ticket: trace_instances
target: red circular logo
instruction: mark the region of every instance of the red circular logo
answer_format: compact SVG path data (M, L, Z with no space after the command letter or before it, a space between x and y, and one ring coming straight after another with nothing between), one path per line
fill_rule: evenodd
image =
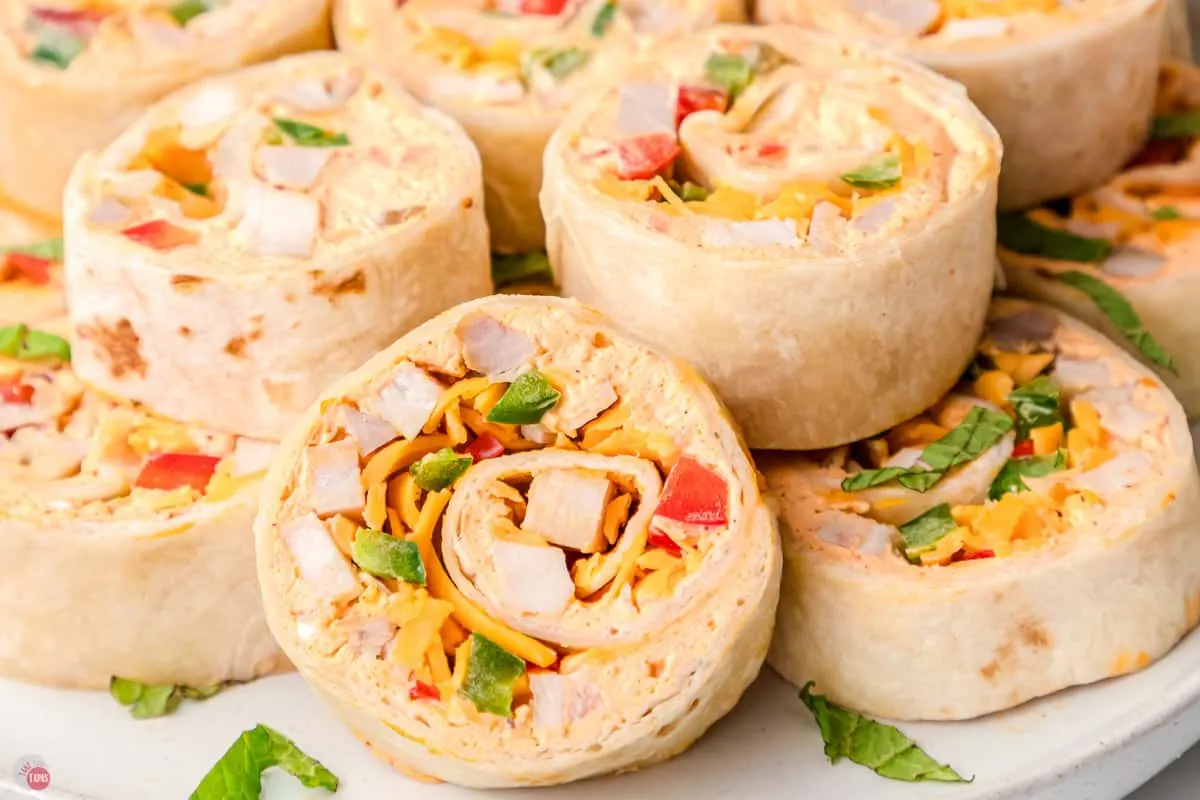
M50 784L50 772L43 766L32 766L25 775L27 786L31 789L37 791L43 790L48 788Z

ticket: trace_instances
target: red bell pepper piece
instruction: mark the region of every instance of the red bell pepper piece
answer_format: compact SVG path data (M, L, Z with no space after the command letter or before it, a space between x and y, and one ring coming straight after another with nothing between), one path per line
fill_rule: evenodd
M1017 458L1026 457L1034 455L1034 445L1032 440L1026 440L1016 444L1013 449L1012 456Z
M7 267L34 284L46 284L50 282L50 268L54 261L25 253L13 252L7 254L5 261Z
M768 141L758 145L756 152L756 156L761 159L769 159L778 156L787 152L787 147L781 143Z
M652 528L649 533L647 544L649 548L656 548L665 550L676 556L682 556L682 550L678 544L665 533L660 530Z
M725 480L707 467L689 456L683 456L672 468L667 478L662 495L655 512L659 516L690 524L709 526L719 526L727 523L729 490Z
M136 487L151 489L172 490L184 487L190 487L200 492L205 491L220 459L212 456L180 453L164 453L150 456L144 465L135 482Z
M440 692L437 688L417 679L409 690L409 699L413 701L426 699L431 700L440 700Z
M505 450L500 441L491 433L485 432L468 444L460 446L458 452L472 456L474 464L484 460L498 457L504 454Z
M634 137L617 144L618 166L618 177L627 180L652 178L672 163L681 150L673 134L660 133Z
M965 561L982 559L993 558L995 557L995 551L988 549L990 550L984 550L976 551L972 553L963 555L961 560Z
M0 382L0 401L17 405L30 405L35 391L33 386L22 382L20 376L15 376Z
M522 0L520 10L522 14L531 15L557 16L561 13L567 4L567 0Z
M160 251L167 251L183 245L196 243L198 236L193 232L177 226L166 220L155 220L128 228L122 231L125 236L134 241Z
M715 110L724 113L727 107L728 95L722 90L705 87L696 87L682 86L678 89L676 120L677 127L690 114L703 110Z
M69 9L46 7L33 7L29 12L38 20L46 23L62 25L73 25L79 23L99 23L108 15L105 11L94 9Z

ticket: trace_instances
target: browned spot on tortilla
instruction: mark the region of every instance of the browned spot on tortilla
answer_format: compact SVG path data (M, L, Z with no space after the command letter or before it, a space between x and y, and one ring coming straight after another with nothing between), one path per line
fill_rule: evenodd
M261 339L263 335L263 331L259 328L254 330L250 332L248 336L246 337L248 342L253 342Z
M207 282L206 278L199 276L183 274L171 275L170 283L176 290L183 293L192 292L201 284Z
M1021 623L1018 629L1018 633L1022 641L1028 646L1036 649L1046 647L1050 645L1050 639L1043 626L1039 623L1029 620Z
M287 292L284 296L285 301L289 303L296 303L296 297L292 292Z
M981 676L985 679L991 681L1000 670L1004 668L1007 662L1011 660L1013 649L1012 643L1009 642L1002 645L996 650L994 658L979 670Z
M461 207L464 209L469 209L473 207L474 202L472 197L466 197L461 202Z
M224 351L228 354L239 358L244 357L247 340L243 337L234 337L225 344Z
M383 221L385 225L389 226L399 224L413 217L425 212L426 206L411 206L400 209L391 209L385 212Z
M146 364L140 353L140 338L127 318L122 318L112 325L105 325L98 322L94 325L83 325L78 328L79 339L91 342L95 347L100 358L106 362L113 377L120 378L129 373L134 373L141 377L145 376Z
M366 289L365 273L360 269L348 277L336 282L322 281L318 280L312 291L314 295L331 297L347 293L363 293ZM321 274L317 271L313 277L315 278Z
M249 321L252 325L259 326L263 321L266 315L262 314L255 314L250 317Z
M193 332L188 326L179 326L178 332L180 336L186 338L191 336Z

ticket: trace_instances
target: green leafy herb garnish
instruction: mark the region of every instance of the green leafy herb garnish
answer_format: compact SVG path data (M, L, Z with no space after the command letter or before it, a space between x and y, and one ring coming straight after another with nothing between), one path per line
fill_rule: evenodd
M70 362L71 352L69 341L53 334L29 328L23 324L0 327L0 355L21 360L37 360L45 358L53 358L66 362Z
M842 489L847 492L860 491L896 480L907 489L919 492L927 491L944 477L950 469L973 460L995 445L1014 426L1008 415L975 405L960 424L923 450L919 460L925 466L883 468L861 471L843 480Z
M377 577L399 580L421 586L426 584L426 573L418 546L415 542L399 539L381 531L370 529L359 529L353 543L353 560L361 569Z
M857 188L876 190L890 188L898 184L902 176L900 159L895 153L886 153L877 156L848 173L842 175L841 179L846 183Z
M193 19L212 10L211 0L181 0L168 8L168 12L180 27L186 26Z
M277 128L298 146L307 147L342 147L350 144L347 134L343 132L331 132L310 124L286 118L274 118L273 121Z
M492 254L492 274L494 286L499 287L521 282L543 281L549 283L553 283L553 274L545 251L506 255Z
M193 194L203 197L207 197L209 194L208 185L204 183L180 183L184 188Z
M1151 130L1151 139L1159 139L1192 138L1200 136L1200 112L1193 111L1159 116L1154 119Z
M122 705L131 707L131 716L140 720L160 717L174 713L183 699L204 700L216 694L224 687L220 684L214 686L197 688L175 685L150 685L119 677L114 675L110 680L109 694Z
M479 711L506 717L512 716L513 683L525 673L525 662L480 634L472 633L466 674L459 692L465 698L471 701Z
M932 550L940 540L957 527L951 513L951 508L947 502L934 507L899 527L906 557L913 563L919 563L921 553Z
M82 52L86 44L84 40L64 30L46 25L40 25L35 29L36 44L29 57L31 61L65 71Z
M0 254L11 253L21 253L54 262L63 262L63 239L59 237L26 245L7 247L0 247Z
M473 465L472 455L460 455L450 448L445 448L437 452L429 454L413 464L410 470L417 486L424 490L434 492L448 488Z
M1077 271L1056 272L1057 279L1084 292L1105 315L1140 352L1151 362L1173 373L1178 374L1173 358L1159 342L1145 329L1139 316L1128 301L1114 288L1099 278Z
M549 382L545 376L534 369L517 377L510 385L486 417L487 421L505 424L531 425L540 422L543 416L557 404L561 395Z
M990 486L988 496L989 500L998 500L1006 494L1028 491L1028 486L1021 480L1026 477L1036 478L1043 477L1066 468L1067 464L1067 451L1060 449L1053 454L1010 459L1002 468Z
M813 684L809 682L800 690L800 698L812 712L820 730L826 755L833 764L844 758L869 768L882 777L904 781L969 782L947 765L939 764L896 728L882 724L840 707L811 692Z
M1060 405L1060 392L1058 387L1049 376L1041 375L1011 393L1008 399L1014 410L1018 439L1023 440L1027 439L1032 429L1052 425L1063 420Z
M617 3L613 0L607 0L594 17L590 30L591 37L598 38L603 37L611 26L614 20L617 9Z
M1151 216L1157 220L1171 220L1183 218L1183 215L1175 208L1171 206L1162 206L1152 211Z
M1108 240L1079 236L1066 231L1049 228L1030 219L1022 212L1008 212L997 215L997 234L1000 245L1007 249L1020 254L1042 256L1052 259L1088 263L1101 262L1110 255L1113 246Z
M754 65L747 59L739 55L714 53L709 56L704 65L705 76L709 82L722 89L728 94L730 105L747 88L754 78L755 72Z
M339 783L338 778L316 760L307 755L286 737L265 725L260 724L252 729L244 732L213 767L190 796L188 800L258 800L262 795L261 773L272 767L282 768L307 788L323 788L336 793Z

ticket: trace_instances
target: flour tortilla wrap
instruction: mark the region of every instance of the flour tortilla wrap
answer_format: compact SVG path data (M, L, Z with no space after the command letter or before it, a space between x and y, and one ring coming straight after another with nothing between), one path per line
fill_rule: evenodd
M548 148L542 206L549 226L549 256L565 294L595 306L620 324L697 365L725 399L753 447L791 449L830 446L872 434L922 410L949 388L970 358L973 339L981 329L996 265L991 243L1000 148L994 132L957 86L913 63L796 28L720 26L655 48L632 80L608 86L574 108ZM754 75L727 113L728 94L720 82L739 69ZM857 189L843 176L862 172Z
M150 106L168 93L207 76L292 53L329 47L329 0L228 0L182 24L165 9L172 4L148 0L74 3L63 0L7 0L0 9L0 118L10 121L0 138L0 193L25 208L56 219L62 215L62 193L74 161L86 151L105 146Z
M1200 297L1200 203L1194 195L1200 180L1200 148L1195 147L1200 127L1189 133L1178 125L1200 109L1200 69L1176 62L1163 67L1155 128L1157 132L1127 170L1095 190L1080 194L1067 203L1032 210L1023 216L1011 215L1001 220L1000 257L1012 292L1059 306L1109 336L1158 372L1191 418L1200 414L1200 356L1194 345L1200 335L1200 321L1193 312L1196 297ZM1100 284L1100 289L1125 300L1139 319L1136 330L1130 329L1123 315L1110 316L1094 298L1071 281L1079 273ZM1054 231L1055 241L1022 241L1020 230Z
M256 529L259 573L270 627L305 678L378 756L411 775L476 787L556 784L657 763L684 750L733 705L758 672L770 638L780 567L776 528L760 497L755 472L730 420L710 390L691 370L644 347L574 301L543 297L497 296L456 307L417 329L335 385L289 434L268 476Z
M67 312L62 289L62 243L55 228L39 220L0 208L0 325L8 325L22 321L33 323L60 318Z
M825 454L790 454L759 460L782 509L785 568L780 611L769 663L797 687L812 679L836 702L868 714L903 720L955 720L983 715L1067 688L1139 670L1164 655L1200 619L1200 541L1194 533L1200 490L1189 430L1181 408L1161 382L1099 333L1048 307L998 298L973 376L927 414L875 440ZM969 449L982 449L922 494L900 484L912 476L868 488L866 466L936 466L949 450L928 444L948 426L969 424L979 414ZM1017 426L994 426L1016 413Z
M85 388L67 365L48 360L26 361L2 358L0 370L0 558L16 566L0 584L0 612L6 621L0 636L0 675L65 688L104 689L114 675L153 685L211 686L229 680L244 681L289 667L266 627L254 575L251 527L260 481L273 445L202 431L152 416L127 403L111 400ZM33 328L39 333L66 333L66 321Z
M98 156L81 159L66 197L67 284L78 339L76 367L85 382L140 402L167 416L245 435L274 439L329 383L416 325L456 303L490 292L489 258L478 155L461 128L440 113L419 105L389 78L338 53L296 56L201 82L163 101Z
M864 37L924 63L965 86L973 100L1000 132L1005 152L999 198L1001 211L1025 207L1090 188L1110 177L1140 146L1147 132L1153 104L1155 76L1166 24L1164 0L1083 0L1046 11L1027 11L1009 16L943 18L937 0L897 2L886 0L759 0L756 17L761 21L797 23L845 36ZM976 3L967 8L984 9L986 3Z
M695 30L718 21L744 21L745 12L743 0L550 0L522 4L519 0L410 0L399 5L391 0L337 0L334 11L334 26L339 48L394 71L416 97L445 111L462 124L482 154L488 218L494 250L505 254L543 249L546 232L538 205L544 148L570 100L587 95L597 79L623 66L636 47L638 37Z

